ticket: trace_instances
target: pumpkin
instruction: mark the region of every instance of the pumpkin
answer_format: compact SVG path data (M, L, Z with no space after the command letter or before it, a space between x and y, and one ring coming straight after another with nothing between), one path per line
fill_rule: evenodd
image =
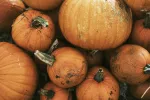
M12 37L16 44L25 49L29 51L34 52L35 50L39 50L44 51L48 49L51 44L54 37L55 31L54 25L50 17L38 11L34 10L29 10L17 17L17 18L13 24L12 29Z
M130 91L132 95L138 99L146 100L150 100L150 81L147 81L139 85L134 85L130 86Z
M140 17L141 17L142 13L149 11L150 11L150 1L148 0L124 0L128 6L132 9L135 14L136 15Z
M113 54L110 59L110 65L112 73L114 74L119 81L129 83L127 84L135 85L140 84L146 81L150 76L149 67L150 69L150 56L148 51L142 47L137 45L130 44L126 44L116 49L113 53Z
M0 52L2 52L0 55L0 80L1 78L0 85L1 83L0 87L1 91L0 96L0 100L31 100L36 88L37 84L37 78L38 80L36 68L34 63L32 59L20 49L13 44L12 44L5 42L0 42Z
M26 4L32 8L40 10L50 10L54 9L60 5L63 1L64 0L24 0L25 4Z
M77 100L118 100L119 96L119 86L117 81L116 80L108 70L101 66L96 66L90 69L86 78L78 87L77 85L76 92Z
M12 24L15 19L18 15L22 13L25 8L25 7L22 1L20 0L0 0L0 31L10 31L11 27Z
M48 82L44 87L44 88L39 91L40 95L41 93L40 100L63 100L61 99L66 100L72 100L72 98L70 92L68 90L61 88L57 86L51 82Z
M104 50L118 47L120 45L124 42L126 41L130 34L132 25L132 14L130 9L124 4L123 0L112 0L114 1L105 0L65 0L62 5L60 9L59 16L59 24L62 32L65 38L71 43L82 48L92 50Z
M150 42L150 34L149 36L150 30L150 13L147 13L147 15L145 19L137 20L134 25L133 30L130 37L132 43L135 44L139 45L143 47L149 51L150 53L150 44L149 46Z
M58 86L62 88L68 88L73 87L81 83L84 79L86 75L87 71L87 62L83 54L77 50L73 48L69 47L63 47L58 49L57 49L50 55L43 53L39 51L38 50L34 53L36 57L37 57L42 61L48 64L47 69L47 71L51 81Z

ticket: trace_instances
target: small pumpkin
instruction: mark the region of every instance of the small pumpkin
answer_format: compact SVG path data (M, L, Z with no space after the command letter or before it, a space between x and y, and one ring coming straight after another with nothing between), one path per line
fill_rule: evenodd
M113 54L110 59L110 65L112 73L114 74L119 81L129 83L127 84L135 85L140 84L146 81L150 76L149 67L150 69L150 55L148 51L142 47L137 45L130 44L126 44L116 49L113 53Z
M12 44L5 42L0 42L0 52L2 52L0 55L0 84L1 82L0 89L1 89L0 98L2 100L31 100L34 93L36 89L38 77L36 76L38 76L37 72L36 67L32 59L20 49L13 44Z
M147 13L147 15L145 19L137 20L134 25L133 30L130 37L132 43L135 44L139 45L143 47L149 51L150 53L150 33L149 35L150 31L150 13Z
M25 8L25 7L22 1L20 0L0 0L0 31L10 31L11 27L12 24L16 17L22 13Z
M116 80L108 70L101 66L96 66L90 69L86 78L76 89L76 92L77 100L118 100L119 96L119 86L117 81Z
M131 10L127 7L123 1L124 0L114 0L110 2L109 0L80 0L80 3L79 0L65 0L62 5L60 9L59 16L59 24L62 32L65 38L71 43L82 48L92 50L104 50L118 47L120 45L124 42L126 41L130 34L132 25L132 15Z
M145 100L150 100L150 81L147 81L139 85L134 85L130 86L130 91L132 95L138 99Z
M44 62L48 64L47 69L48 74L52 82L58 86L62 88L68 88L73 87L77 85L83 81L86 75L87 71L87 62L83 54L77 50L70 47L64 47L57 49L53 52L52 53L50 57L48 54L43 53L39 51L36 51L34 55Z
M60 5L64 0L24 0L25 4L26 4L32 8L39 10L50 10L54 9Z
M54 25L50 17L38 11L34 10L29 10L17 17L17 18L13 24L12 29L12 37L16 44L25 49L29 51L34 52L35 50L39 50L43 51L47 50L50 46L54 37L55 31Z
M40 95L40 100L63 100L61 99L66 100L72 100L72 98L71 94L68 90L61 88L57 86L51 82L48 82L44 87L44 88L39 91Z

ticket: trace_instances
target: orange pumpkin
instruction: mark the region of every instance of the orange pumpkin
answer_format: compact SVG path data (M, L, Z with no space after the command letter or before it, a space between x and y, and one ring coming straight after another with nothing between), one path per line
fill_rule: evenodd
M10 31L11 27L12 24L15 19L18 15L22 13L25 8L25 7L22 1L20 0L0 0L0 31Z
M35 50L39 50L44 51L48 49L52 42L53 37L54 39L55 30L54 25L50 17L38 11L34 10L29 10L17 17L17 18L13 24L12 29L12 37L16 44L25 49L34 52Z
M77 100L118 100L119 96L119 86L116 80L111 74L108 70L103 67L96 66L96 67L91 68L88 73L86 80L85 80L78 86L76 90Z
M145 82L139 85L136 85L130 86L130 91L132 95L138 99L145 100L150 100L150 81L146 81L148 82Z
M117 47L127 40L130 34L132 25L132 17L131 10L124 4L123 0L115 0L111 1L105 0L81 0L78 2L79 0L65 0L62 5L60 9L59 16L59 22L61 30L65 38L71 43L75 45L85 49L98 50L104 50Z
M122 46L118 48L117 48L111 57L110 61L110 65L112 73L116 76L116 78L122 82L125 82L132 85L140 84L146 81L150 76L149 70L150 66L150 56L148 51L142 47L137 45L127 44Z
M83 54L81 53L77 50L70 47L61 47L63 48L56 49L50 56L47 54L43 53L39 51L37 51L35 52L35 56L39 58L41 60L48 64L47 69L47 71L52 82L58 86L64 88L69 88L77 85L83 81L86 75L87 71L87 62Z
M139 45L145 48L150 52L150 44L149 46L150 42L150 33L149 35L150 31L150 13L147 13L147 15L145 19L137 20L134 25L133 30L130 37L132 43Z
M0 96L0 100L31 100L36 88L37 84L37 73L35 65L31 58L21 50L19 48L12 44L5 42L0 42L0 52L2 52L0 55L0 79L1 79L0 83L1 83L0 87L1 91Z
M69 91L65 89L61 88L50 82L46 84L43 89L42 89L38 92L41 94L40 99L41 100L63 100L61 99L66 100L72 100L72 97Z
M40 10L51 10L59 6L63 1L64 0L24 0L25 3L32 8Z

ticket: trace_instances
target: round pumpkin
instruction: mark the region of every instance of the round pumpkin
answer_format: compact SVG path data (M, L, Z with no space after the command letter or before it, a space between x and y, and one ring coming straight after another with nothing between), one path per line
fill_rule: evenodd
M69 88L77 85L83 81L86 75L87 71L87 62L83 54L77 50L73 48L69 47L64 47L57 49L53 52L52 53L50 57L48 54L43 53L39 51L37 51L34 53L36 57L37 57L41 60L48 64L47 69L47 71L51 81L58 86L62 88Z
M26 4L32 8L40 10L51 10L59 6L64 0L24 0L25 4Z
M60 9L59 16L59 24L62 32L65 38L71 43L75 45L85 49L96 50L104 50L108 49L115 48L120 45L124 42L126 41L130 34L132 25L132 14L130 9L124 4L123 0L112 0L114 1L105 0L65 0L62 5Z
M40 99L41 100L63 100L61 99L66 100L72 100L72 97L69 91L65 89L61 88L50 82L46 84L43 89L42 89L38 92L41 94Z
M130 86L130 91L132 95L138 99L145 100L150 100L150 81L147 81L139 85L134 85Z
M0 31L10 31L11 27L12 24L15 19L18 15L22 13L25 8L25 7L22 1L20 0L0 0Z
M36 68L34 63L30 57L17 47L15 45L5 42L0 42L0 53L1 51L0 58L0 87L1 91L0 96L0 100L31 100L34 93L36 89L37 83L37 78L38 80Z
M34 10L29 10L17 17L17 18L13 24L12 29L12 37L16 44L25 49L29 51L34 52L35 50L39 50L44 51L48 49L51 44L54 37L55 31L54 25L50 17L38 11Z
M145 19L137 20L134 25L133 30L130 37L132 43L135 44L139 45L145 48L150 52L150 33L149 35L150 31L150 13L148 14L147 15Z
M119 96L119 86L116 80L111 74L108 70L101 66L96 66L90 69L86 78L78 87L77 85L76 92L77 100L118 100Z
M140 84L146 81L150 76L149 70L150 66L150 55L148 51L142 47L137 45L127 44L116 49L113 53L113 54L110 59L110 65L112 73L114 74L119 81L128 83L129 84L133 85Z

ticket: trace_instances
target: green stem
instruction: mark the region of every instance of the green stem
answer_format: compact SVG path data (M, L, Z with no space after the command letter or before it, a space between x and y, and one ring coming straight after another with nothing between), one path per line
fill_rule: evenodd
M35 56L43 62L50 66L52 66L55 61L55 57L51 55L49 55L45 53L41 52L38 50L36 50L34 54Z
M35 17L32 21L31 26L34 28L42 27L43 26L44 27L48 27L49 23L48 25L48 21L47 21L43 18L39 16Z
M147 64L144 68L144 74L150 74L150 64Z
M47 100L49 100L53 98L55 94L56 93L52 90L48 90L42 89L39 91L39 94L46 96L47 96Z
M103 81L104 79L103 70L104 69L100 68L94 77L94 80L98 82L99 83Z
M150 12L146 13L146 16L144 20L144 27L146 28L150 28Z

